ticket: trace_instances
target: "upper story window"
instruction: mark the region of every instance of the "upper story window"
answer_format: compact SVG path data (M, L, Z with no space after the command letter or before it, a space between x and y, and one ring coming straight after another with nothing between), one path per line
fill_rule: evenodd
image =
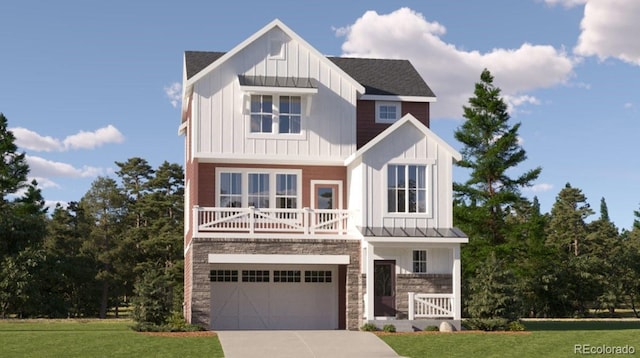
M376 101L376 122L381 123L393 123L399 119L401 114L401 102Z
M248 207L252 206L256 208L298 208L301 201L300 194L301 182L301 172L296 170L259 169L217 168L217 193L216 202L219 207Z
M390 213L427 213L427 165L388 165L387 176L387 211Z
M302 113L301 100L301 96L279 96L279 112L278 121L279 133L286 133L297 134L301 132L301 119Z
M301 134L302 110L302 96L252 94L250 98L250 133L262 133Z
M273 96L269 95L251 95L250 130L253 133L273 133Z

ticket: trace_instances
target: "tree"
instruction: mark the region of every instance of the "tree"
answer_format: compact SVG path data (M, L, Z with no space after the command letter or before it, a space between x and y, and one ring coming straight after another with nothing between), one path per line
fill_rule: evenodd
M100 318L106 318L106 313L111 301L118 301L118 291L121 272L128 269L117 265L122 251L120 243L124 229L123 220L126 199L113 179L99 176L92 184L90 189L83 197L80 202L81 207L92 221L93 225L84 249L91 253L94 259L98 264L96 279L102 284L102 290L99 314Z
M514 178L507 173L527 159L526 152L521 146L518 134L520 123L510 125L506 102L500 97L501 90L493 84L493 77L486 68L480 76L480 82L475 84L474 97L469 99L469 106L464 106L464 116L467 120L463 124L454 134L456 139L462 143L462 159L456 165L470 170L470 178L464 183L453 183L457 207L454 213L457 222L469 235L472 240L484 240L491 245L499 245L505 243L505 217L510 207L524 200L520 193L521 188L529 186L540 175L541 167L529 170Z
M578 257L582 245L586 239L587 233L586 218L594 213L587 202L585 196L580 189L572 188L568 182L558 195L551 211L551 217L547 232L547 243L552 246Z
M513 320L520 316L521 310L519 297L513 285L515 278L513 273L505 267L504 262L497 259L495 253L491 253L483 265L479 267L474 278L470 283L468 308L466 309L472 318L505 318L509 320Z

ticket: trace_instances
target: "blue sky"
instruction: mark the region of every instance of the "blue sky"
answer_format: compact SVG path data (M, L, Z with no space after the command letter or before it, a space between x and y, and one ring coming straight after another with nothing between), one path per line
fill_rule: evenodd
M117 167L113 162L140 156L156 167L164 161L183 164L183 138L178 136L182 58L184 50L227 51L277 17L325 55L404 58L410 59L439 98L432 108L432 129L459 150L452 133L462 122L461 112L483 68L489 68L509 104L514 122L521 122L520 139L529 157L520 169L544 168L535 186L523 192L529 197L538 196L544 211L549 211L557 195L567 182L582 190L597 213L601 197L606 199L610 215L619 228L630 228L634 211L640 207L640 157L637 153L640 130L640 43L636 37L640 30L640 3L635 0L514 0L345 1L181 1L5 1L0 7L0 111L7 117L21 149L27 153L32 176L38 180L48 203L80 200L98 175L112 176ZM466 181L465 172L456 171L455 180Z

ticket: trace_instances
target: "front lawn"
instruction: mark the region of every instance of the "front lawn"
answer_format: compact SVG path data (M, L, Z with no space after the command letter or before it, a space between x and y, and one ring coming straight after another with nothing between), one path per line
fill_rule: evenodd
M128 320L0 320L0 357L157 357L223 357L223 352L217 337L211 336L177 337L171 336L152 336L132 331L129 327L134 323Z
M576 345L580 345L582 349L602 349L602 345L607 347L624 346L633 347L636 355L640 355L640 320L633 321L547 321L525 322L528 332L490 332L486 333L474 332L443 333L431 332L416 334L400 334L382 335L381 338L401 356L408 357L511 357L525 358L530 357L576 357Z

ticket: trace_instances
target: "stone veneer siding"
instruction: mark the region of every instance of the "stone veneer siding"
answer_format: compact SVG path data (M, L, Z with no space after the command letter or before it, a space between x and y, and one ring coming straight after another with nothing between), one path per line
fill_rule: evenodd
M408 319L408 292L421 293L452 293L452 275L448 274L399 274L395 276L396 292L396 317L399 319ZM362 292L366 292L366 274L361 274Z
M193 272L191 299L191 322L209 328L211 319L210 315L211 291L209 278L210 266L208 259L208 254L279 254L350 255L350 263L347 267L346 276L346 329L358 329L362 316L361 310L360 273L360 242L356 240L328 239L246 239L194 238L192 242L193 258L192 264Z

